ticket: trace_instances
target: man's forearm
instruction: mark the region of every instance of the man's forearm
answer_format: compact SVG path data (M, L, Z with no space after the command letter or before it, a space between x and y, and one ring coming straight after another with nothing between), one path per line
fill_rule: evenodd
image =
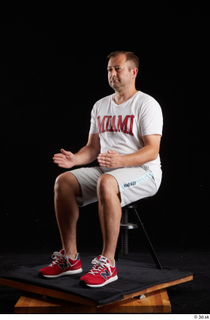
M152 147L148 145L149 146L146 146L136 152L132 154L127 154L129 155L122 156L122 161L123 167L139 166L151 161L155 160L158 156L158 152Z
M148 145L144 147L136 152L135 153L122 156L117 152L113 150L109 150L105 153L100 154L97 158L100 165L101 166L112 168L129 167L133 167L142 165L157 158L158 154L157 150L153 148L154 147Z
M88 164L95 160L97 158L98 152L91 146L86 145L76 153L74 154L76 158L76 165L83 165Z

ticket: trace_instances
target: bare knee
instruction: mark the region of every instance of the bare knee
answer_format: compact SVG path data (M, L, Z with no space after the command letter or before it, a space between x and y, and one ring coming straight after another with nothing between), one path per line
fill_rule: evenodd
M101 200L109 200L110 198L110 197L114 196L114 195L119 197L119 191L118 184L115 178L112 176L108 174L104 174L98 179L97 188L98 198Z
M80 193L80 187L78 182L74 175L69 172L65 172L57 177L55 181L54 190L55 196L57 197L63 194L68 193L73 193L76 195Z

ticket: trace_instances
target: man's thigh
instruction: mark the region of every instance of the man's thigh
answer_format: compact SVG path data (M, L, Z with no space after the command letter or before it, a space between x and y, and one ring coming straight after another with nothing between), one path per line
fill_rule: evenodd
M84 167L86 168L82 168L71 170L70 173L74 175L74 176L77 180L80 186L81 190L81 196L77 196L77 201L79 206L84 206L98 201L97 194L97 182L99 178L103 173L103 172L100 167Z
M120 193L121 203L121 208L128 204L139 200L145 198L150 197L156 194L157 189L153 174L150 170L146 170L144 167L138 166L140 167L131 167L121 168L105 173L112 175L117 180Z

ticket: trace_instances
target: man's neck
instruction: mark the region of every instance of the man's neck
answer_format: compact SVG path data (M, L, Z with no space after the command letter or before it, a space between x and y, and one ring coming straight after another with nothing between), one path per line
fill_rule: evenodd
M119 92L121 91L115 91L115 93L114 100L117 105L119 105L125 102L130 99L133 95L137 93L137 92L136 88L133 88L133 90L125 91Z

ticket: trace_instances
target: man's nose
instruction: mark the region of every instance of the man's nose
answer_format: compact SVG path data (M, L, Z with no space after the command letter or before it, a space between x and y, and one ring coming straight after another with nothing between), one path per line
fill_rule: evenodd
M116 75L116 71L113 69L111 72L111 77L115 77Z

